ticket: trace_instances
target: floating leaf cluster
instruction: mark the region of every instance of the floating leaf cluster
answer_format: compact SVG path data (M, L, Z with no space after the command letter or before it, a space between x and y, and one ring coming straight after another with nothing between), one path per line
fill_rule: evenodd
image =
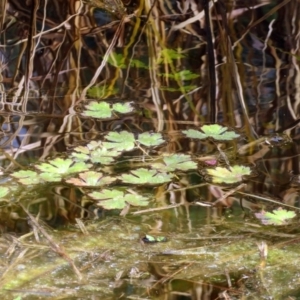
M160 145L164 143L165 142L161 133L156 133L146 132L139 134L137 139L135 139L135 137L133 133L126 131L123 131L119 132L109 132L104 138L108 141L103 143L103 146L108 149L114 149L120 151L129 151L133 149L137 146L137 143L141 144L147 147L151 147Z
M135 193L125 192L115 189L112 190L104 189L99 192L95 191L91 193L88 194L90 197L98 201L97 204L102 207L106 209L123 209L126 205L127 204L134 206L147 206L148 204L148 198L141 195Z
M10 175L21 184L32 186L48 182L68 184L78 188L98 205L108 209L122 209L126 206L144 206L148 204L149 197L130 191L124 191L125 187L129 185L143 186L148 185L153 186L167 183L177 178L176 171L194 171L198 170L198 164L189 154L175 153L154 154L155 148L166 143L163 133L147 132L136 134L124 130L107 132L99 141L92 141L85 145L81 145L76 147L68 153L68 157L64 158L60 157L33 165L32 169L16 171ZM207 173L214 183L235 183L242 180L243 176L251 174L251 168L236 165L229 168L217 167L213 169L207 169ZM92 101L86 107L86 116L108 118L114 113L128 113L133 108L129 102L109 104L108 102L100 102ZM215 124L202 126L200 131L188 130L183 132L187 137L202 139L209 137L218 140L229 140L239 136L233 132L229 131L225 127ZM145 156L150 156L143 162L139 161L136 165L131 162L130 169L127 173L123 170L116 175L114 171L117 162L125 151L132 151L140 148ZM0 192L0 197L5 197L9 192L9 188L1 187ZM90 190L99 187L99 191ZM148 155L149 151L153 153Z
M35 165L35 168L41 172L29 170L24 170L18 171L13 173L12 176L18 179L19 182L25 185L30 185L46 182L59 182L65 176L69 174L83 172L81 171L86 171L93 165L82 162L75 162L71 159L56 158L45 163Z
M91 142L85 146L79 146L74 149L70 156L76 161L89 161L93 163L93 164L98 163L105 165L111 164L114 160L117 157L122 153L117 149L107 149L101 141L95 142L97 141L93 141Z
M96 101L92 101L86 105L85 109L82 113L83 116L96 118L101 119L105 119L113 117L113 115L117 113L124 114L132 112L134 109L132 102L128 102L111 104L108 102L102 101L98 102Z

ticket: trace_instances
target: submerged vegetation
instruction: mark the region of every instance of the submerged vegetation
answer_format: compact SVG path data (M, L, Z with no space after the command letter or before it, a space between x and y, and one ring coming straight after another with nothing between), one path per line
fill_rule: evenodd
M195 291L203 290L210 299L262 299L268 297L283 299L299 297L300 285L296 280L299 271L293 267L298 264L300 163L299 158L299 96L298 92L300 9L298 1L251 1L247 4L237 1L123 1L119 0L29 1L21 5L18 0L1 1L0 83L1 153L0 212L1 299L70 298L90 298L95 295L100 298L133 299L172 299L178 294L191 299Z

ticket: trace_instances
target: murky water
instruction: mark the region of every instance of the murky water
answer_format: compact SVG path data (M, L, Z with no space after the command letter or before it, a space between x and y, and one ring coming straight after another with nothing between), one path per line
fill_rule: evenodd
M132 1L125 4L126 12L119 0L112 7L109 0L84 4L79 1L61 3L57 1L20 5L18 1L10 0L6 3L6 15L2 14L1 57L0 141L2 174L1 187L9 189L9 193L2 196L2 205L0 209L2 270L1 284L8 299L60 298L77 299L96 298L105 299L248 299L272 297L276 299L297 299L299 286L297 266L298 218L283 226L263 226L253 213L281 208L291 210L299 208L299 96L298 89L299 63L298 58L299 4L293 1L284 1L278 4L273 1L253 2L245 8L244 3L216 3L211 10L211 30L214 61L209 58L208 32L202 10L195 2L175 1ZM149 199L148 206L105 210L88 194L104 187L91 188L67 183L78 174L41 182L42 176L35 168L56 158L68 159L78 146L86 147L91 141L105 141L109 132L120 132L126 130L136 138L133 150L121 152L112 164L93 163L90 169L119 179L107 187L141 194ZM119 177L138 168L160 162L167 153L187 153L198 166L195 170L176 169L171 182L150 186L123 184ZM238 134L240 138L229 141L212 139L198 140L185 137L182 131L217 122ZM237 164L250 167L253 173L230 184L213 182L206 169L220 167L231 170ZM137 141L142 132L161 133L164 142L161 146L146 148ZM109 117L90 117L87 112L89 103L102 100L108 103ZM41 220L41 224L53 238L52 242L28 217L28 213ZM133 111L124 115L115 109L117 103L131 103ZM36 172L34 177L23 177L22 182L11 174L20 170ZM168 242L144 243L146 235L166 238ZM265 258L259 245L263 242L269 245L269 256ZM34 236L16 238L33 231Z

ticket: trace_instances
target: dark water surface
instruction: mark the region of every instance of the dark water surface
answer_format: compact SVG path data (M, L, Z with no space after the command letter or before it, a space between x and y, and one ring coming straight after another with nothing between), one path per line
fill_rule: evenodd
M298 1L242 1L218 1L210 9L210 22L205 22L203 6L193 1L124 1L126 12L120 1L69 1L33 2L20 5L19 1L7 0L2 3L5 13L1 12L0 71L0 116L1 186L9 189L9 194L1 197L0 220L1 284L3 299L244 299L299 299L298 216L283 226L264 226L255 217L253 212L270 211L279 207L298 212L300 175L299 28L300 7ZM121 210L105 210L88 196L85 189L62 181L43 184L22 184L10 174L20 170L34 170L35 164L59 157L67 158L75 147L104 139L106 133L130 131L136 136L147 131L162 133L166 143L148 151L137 149L122 153L114 164L101 167L103 173L115 176L141 166L149 159L169 153L188 153L198 165L197 171L176 171L176 178L170 183L152 186L123 185L118 181L111 186L144 193L151 199L148 207L130 207L125 218L119 215ZM225 142L208 139L197 141L183 137L182 130L218 123L241 135L237 140ZM230 167L236 163L251 167L253 173L241 182L230 185L213 183L205 171L209 167ZM135 110L131 113L122 115L117 113L105 118L85 116L86 106L94 100L106 101L110 104L130 102ZM47 238L28 216L28 212L37 219L54 240ZM167 242L145 243L145 235L165 237ZM76 275L72 260L82 276ZM264 254L268 244L269 256ZM96 163L90 169L99 168Z

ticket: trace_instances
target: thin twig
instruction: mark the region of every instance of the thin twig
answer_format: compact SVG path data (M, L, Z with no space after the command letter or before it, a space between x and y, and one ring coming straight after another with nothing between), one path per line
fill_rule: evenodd
M138 211L131 213L134 215L150 212L158 211L174 208L181 206L183 205L181 204L173 204L175 205L171 205L157 208L152 208Z
M277 201L272 199L257 195L253 194L246 193L238 191L239 194L247 196L251 198L253 198L269 202L274 203L280 206L283 206L298 210L300 210L300 208L298 207L297 207L283 203L284 202Z
M59 244L55 243L51 236L48 234L44 228L40 226L38 222L29 212L23 205L24 204L19 203L19 204L23 209L26 213L30 219L30 220L32 223L48 241L50 245L51 249L64 259L70 264L78 278L80 280L83 278L79 270L76 266L73 261L70 257Z
M246 185L247 184L243 183L241 184L235 188L232 189L224 194L215 201L214 204L215 206L218 202L222 202L223 201L228 197L237 191L245 187Z

